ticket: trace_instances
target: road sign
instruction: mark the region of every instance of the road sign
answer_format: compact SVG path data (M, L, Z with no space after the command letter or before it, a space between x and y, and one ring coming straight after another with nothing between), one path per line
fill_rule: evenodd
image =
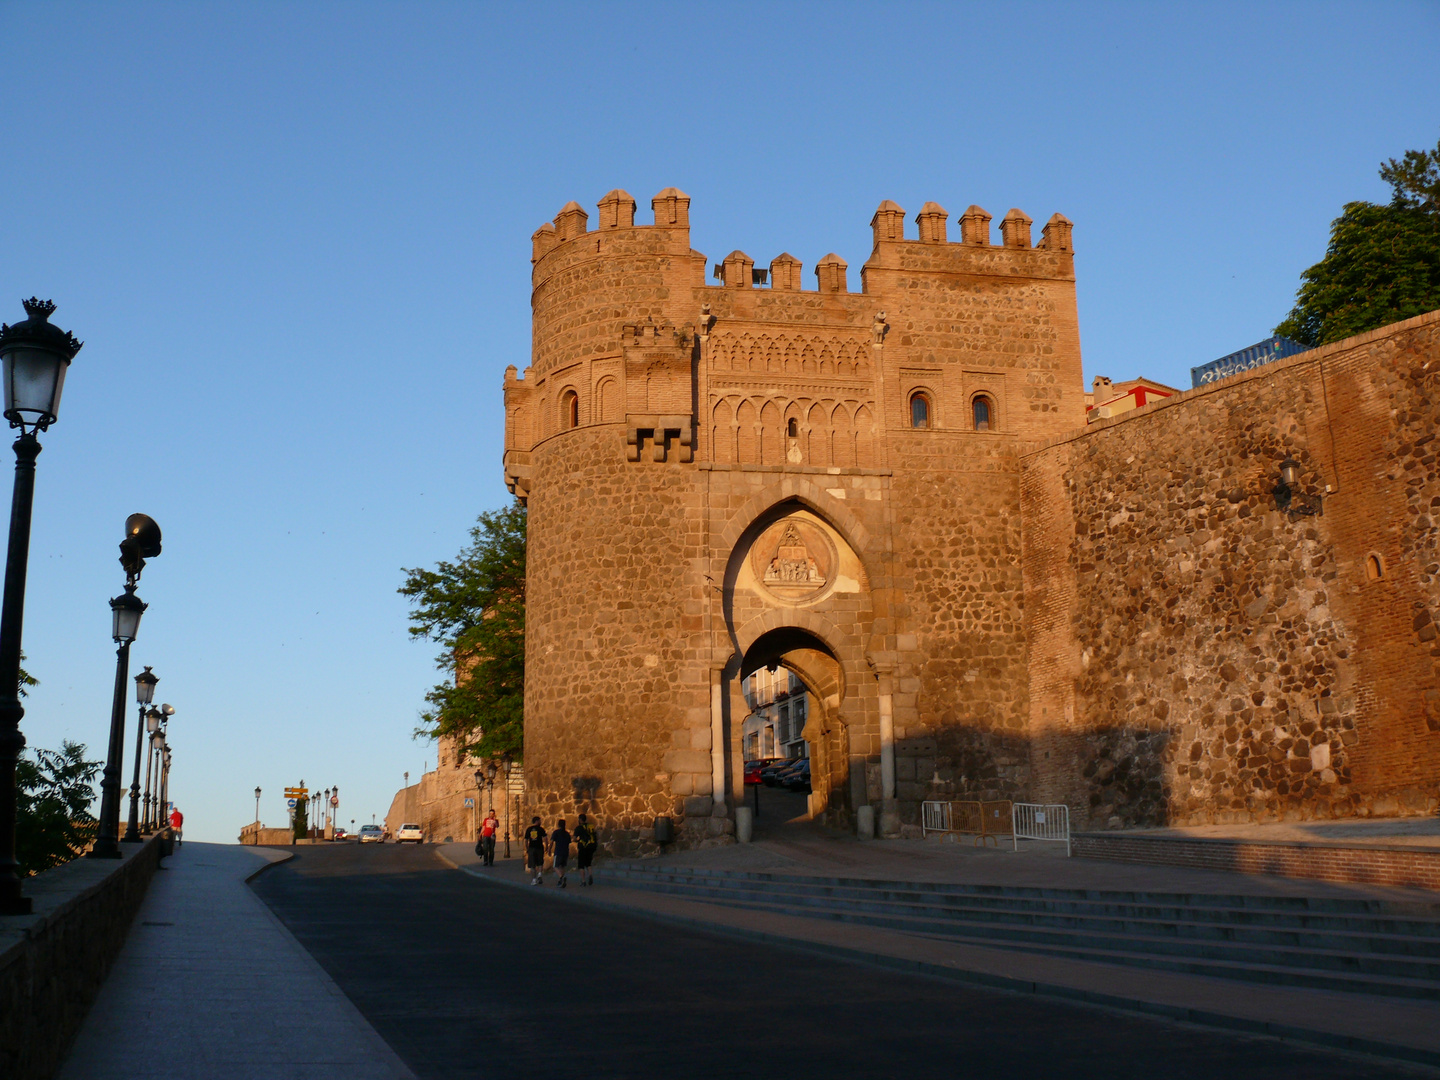
M297 804L297 800L293 798L289 798L287 801L287 807L293 810Z
M330 805L333 807L338 807L338 795L336 796L332 796L330 800Z
M474 803L474 799L471 797L465 797L463 805L466 808L473 808L475 804Z
M284 794L288 797L304 798L308 793L308 789L303 787L293 787L284 789Z

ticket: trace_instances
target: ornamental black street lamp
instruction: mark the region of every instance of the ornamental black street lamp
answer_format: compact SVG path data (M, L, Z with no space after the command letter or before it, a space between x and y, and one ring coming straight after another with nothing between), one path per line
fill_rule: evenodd
M4 416L20 433L13 445L16 461L3 596L0 606L0 915L27 914L32 910L31 900L23 896L15 845L17 808L16 763L27 742L18 728L24 713L19 697L20 654L36 459L42 448L35 436L56 420L65 377L72 359L83 345L73 335L47 322L56 305L33 298L23 302L27 319L12 326L0 324L0 365L4 386Z
M142 801L142 817L141 832L148 833L155 831L154 812L154 789L152 785L152 775L156 753L156 741L164 717L161 710L152 706L145 714L145 729L148 734L148 741L146 749L146 776L144 793Z
M164 744L164 738L169 718L175 714L174 707L168 704L163 704L157 709L153 707L146 713L147 727L151 734L149 756L151 760L147 762L147 777L153 762L155 781L152 786L147 779L148 795L147 793L149 831L156 831L165 824L159 820L159 756Z
M256 806L255 815L255 844L258 844L258 835L260 824L258 814L259 804L262 792L262 790L258 785L254 790Z
M146 707L151 704L158 677L153 675L151 667L147 665L141 674L135 677L136 697L139 707L137 723L133 776L131 785L129 813L126 832L122 842L140 842L139 806L140 794L140 760L144 744Z
M110 601L112 612L112 636L117 645L117 664L107 761L102 777L102 800L96 840L89 854L93 858L117 858L121 856L118 845L120 789L123 760L125 696L130 645L136 638L142 615L147 606L135 595L135 586L148 559L161 553L161 534L158 525L146 515L136 513L127 518L125 529L126 535L120 546L120 561L126 572L127 580L124 593Z

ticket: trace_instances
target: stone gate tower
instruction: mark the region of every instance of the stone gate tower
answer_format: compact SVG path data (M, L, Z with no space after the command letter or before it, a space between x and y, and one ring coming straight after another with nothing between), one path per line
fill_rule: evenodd
M740 679L762 666L783 666L800 676L816 702L805 733L815 752L813 810L837 825L874 822L886 834L915 819L927 786L936 779L976 797L1006 797L1028 783L1027 682L1020 547L1020 454L1085 423L1070 222L1056 213L1033 243L1031 218L1011 209L992 236L991 215L973 205L960 216L956 241L945 209L926 202L907 238L904 210L885 200L872 217L874 245L853 292L844 260L821 258L806 288L798 259L781 253L763 270L738 250L713 267L690 246L688 196L670 187L653 197L654 224L636 224L636 200L618 189L599 201L598 229L573 201L533 235L533 351L529 368L505 372L506 482L530 507L525 767L531 807L548 816L598 809L616 851L647 844L655 816L675 817L682 843L726 837L742 790Z

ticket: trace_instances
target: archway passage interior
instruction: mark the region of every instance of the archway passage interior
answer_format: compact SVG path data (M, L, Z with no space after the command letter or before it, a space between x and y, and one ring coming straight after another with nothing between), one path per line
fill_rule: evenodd
M831 648L816 635L800 627L780 627L761 635L746 650L733 679L731 693L731 753L734 764L732 772L741 789L736 796L743 797L744 754L741 738L742 720L751 711L742 689L746 679L762 669L783 669L796 675L811 699L799 737L805 742L811 762L811 792L802 819L836 822L850 807L851 765L846 727L839 719L840 704L846 695L843 668Z

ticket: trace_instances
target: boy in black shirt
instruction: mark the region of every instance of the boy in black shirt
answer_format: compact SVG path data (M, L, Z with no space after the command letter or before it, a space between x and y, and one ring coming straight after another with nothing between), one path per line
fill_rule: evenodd
M581 872L581 886L593 885L592 861L598 844L597 832L594 826L589 824L585 813L581 813L574 835L577 851L577 869Z
M554 867L558 876L557 885L562 888L566 888L566 872L569 855L569 850L572 840L571 835L566 829L564 820L560 819L549 837Z
M527 861L532 872L532 885L542 885L545 848L547 834L541 825L540 816L534 816L529 828L523 833L527 851Z

